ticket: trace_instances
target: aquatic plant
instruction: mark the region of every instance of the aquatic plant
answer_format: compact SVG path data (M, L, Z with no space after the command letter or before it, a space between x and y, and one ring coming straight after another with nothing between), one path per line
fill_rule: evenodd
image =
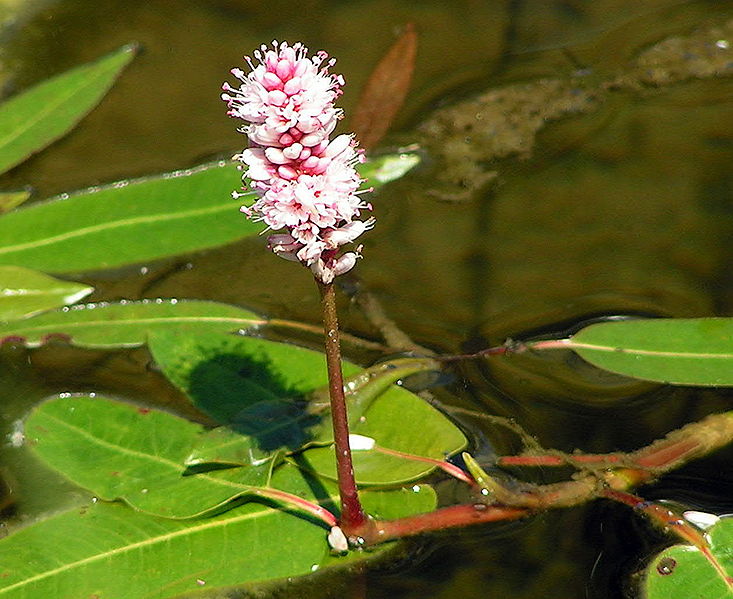
M522 518L603 498L629 506L686 546L670 548L652 560L644 584L650 597L679 596L703 576L709 598L731 593L730 520L673 508L635 495L635 488L733 441L732 413L708 415L637 451L598 455L545 451L512 422L527 450L479 464L460 428L437 408L398 384L412 375L450 368L456 361L508 359L531 352L574 352L599 368L642 380L698 386L733 386L733 318L607 320L584 327L565 339L517 339L467 355L439 355L416 346L411 357L386 359L366 368L341 360L335 282L352 271L361 250L343 251L376 223L358 189L366 178L375 189L403 175L420 157L407 151L367 161L351 135L332 135L342 112L334 105L344 79L328 72L334 62L321 52L310 58L304 45L276 42L257 51L249 73L233 70L241 85L224 87L230 116L244 120L250 146L238 154L245 189L229 197L225 191L239 185L239 174L228 162L97 188L18 209L25 194L0 196L0 279L3 287L0 334L4 343L34 347L57 343L102 350L146 346L160 371L208 421L194 421L145 405L135 405L89 393L63 393L34 407L10 440L90 493L86 504L18 526L0 542L0 597L175 596L281 580L372 558L386 551L399 539L433 531ZM175 298L79 304L93 290L68 274L115 267L226 244L261 232L263 225L272 231L267 244L275 254L306 266L318 282L324 314L324 327L272 318L233 305ZM101 97L134 54L125 49L45 83L0 106L1 166L9 169L69 129ZM572 468L568 479L549 485L528 483L504 468ZM293 337L298 332L325 333L325 354L263 336L272 329ZM467 501L439 507L433 481L449 475L465 486ZM55 127L25 126L41 98L60 98L47 118ZM387 356L402 348L349 336L349 343ZM401 95L372 93L373 103L383 102L388 120ZM414 46L415 34L410 28L398 44ZM246 221L237 212L242 197L254 199L245 205ZM403 95L410 81L399 66Z

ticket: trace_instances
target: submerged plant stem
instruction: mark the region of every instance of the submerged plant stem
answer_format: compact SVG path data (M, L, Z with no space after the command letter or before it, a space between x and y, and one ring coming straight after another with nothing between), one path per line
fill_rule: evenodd
M519 519L533 513L525 508L475 503L473 504L461 504L440 508L432 512L426 513L394 520L375 522L375 531L366 540L368 545L419 534L491 522L503 521Z
M325 350L329 382L329 390L339 490L341 505L341 516L339 524L347 536L361 536L362 529L368 526L369 521L363 510L358 495L349 443L349 431L341 361L338 322L334 287L332 283L324 284L316 278L322 301L325 339Z

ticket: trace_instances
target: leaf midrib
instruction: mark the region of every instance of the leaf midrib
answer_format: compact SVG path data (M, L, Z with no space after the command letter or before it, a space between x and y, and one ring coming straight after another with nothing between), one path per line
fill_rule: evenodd
M165 220L175 220L227 211L231 209L231 203L222 203L211 207L192 209L187 211L149 215L115 220L87 227L75 229L64 233L23 243L0 247L0 255L41 247L95 233L142 224L154 223Z
M92 434L87 430L51 414L45 414L45 417L73 432L78 435L87 439L98 445L142 460L154 462L168 467L173 470L182 474L186 468L183 462L179 463L162 457L129 448L110 442ZM242 491L252 490L252 486L211 477L211 476L204 473L194 475L199 479L204 479L221 486L232 487Z
M570 339L566 346L571 349L585 349L619 354L620 355L640 355L664 358L670 358L674 357L683 358L727 359L733 359L733 353L685 352L675 351L645 350L645 349L611 346L580 342L577 342Z
M13 334L21 335L30 332L42 332L48 329L57 329L61 332L75 329L93 327L118 327L135 326L147 324L184 323L190 321L208 323L231 322L233 326L240 324L257 325L267 324L265 320L248 319L240 317L208 317L200 316L185 316L116 320L93 320L64 323L46 323L29 327L12 327Z
M119 554L163 542L169 541L177 537L195 533L207 529L212 529L247 520L271 515L275 510L269 509L264 509L257 512L232 517L225 520L208 521L196 526L189 527L150 538L110 550L72 562L63 566L42 573L18 582L10 586L0 589L0 594L28 585L48 577L76 568L80 568L86 565L102 559L107 559Z

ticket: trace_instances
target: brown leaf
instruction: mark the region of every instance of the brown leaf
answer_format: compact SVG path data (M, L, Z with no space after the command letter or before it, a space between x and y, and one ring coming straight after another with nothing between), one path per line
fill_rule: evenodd
M351 120L351 128L363 148L368 149L373 148L385 134L405 100L411 81L414 69L417 46L417 35L413 24L408 22L403 33L390 48L373 70L361 94Z

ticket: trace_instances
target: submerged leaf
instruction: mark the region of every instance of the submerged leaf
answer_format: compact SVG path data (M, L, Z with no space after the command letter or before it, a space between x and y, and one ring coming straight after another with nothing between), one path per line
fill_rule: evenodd
M93 288L82 284L57 279L36 271L20 267L6 266L0 266L0 321L16 320L38 312L74 303L91 293Z
M80 66L39 84L0 105L0 173L6 171L65 134L86 114L95 106L106 93L122 70L134 58L135 46L128 45L97 61Z
M140 346L146 342L149 335L156 331L174 329L176 335L191 331L228 332L244 330L265 324L265 320L246 310L229 305L215 302L192 300L143 300L135 302L105 303L81 305L45 313L19 321L0 325L0 339L22 339L28 347L35 347L41 345L54 336L62 337L78 347L103 348Z
M408 23L403 33L390 48L373 70L362 92L349 124L363 148L371 149L382 139L403 104L410 86L414 69L417 49L417 35L413 23Z

